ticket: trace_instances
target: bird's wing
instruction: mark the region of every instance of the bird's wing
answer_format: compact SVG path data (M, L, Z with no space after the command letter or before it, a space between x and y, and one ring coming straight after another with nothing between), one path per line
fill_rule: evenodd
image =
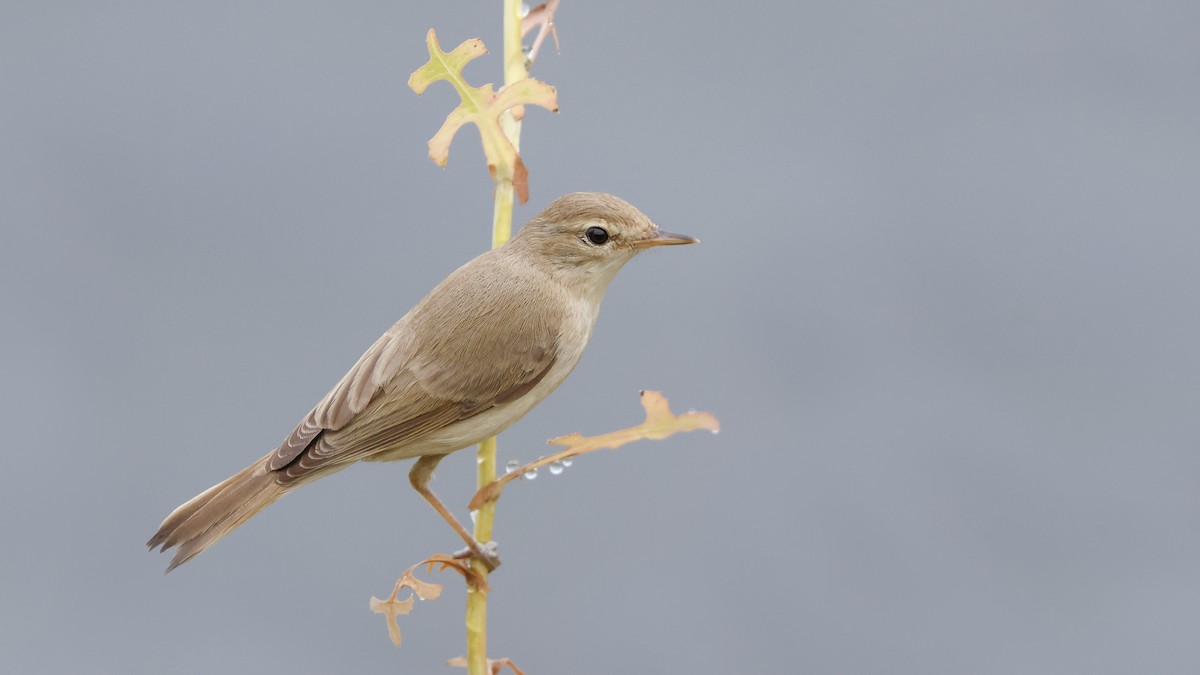
M553 300L537 302L536 289L513 278L490 289L467 286L461 269L440 285L420 304L375 342L334 388L296 427L270 458L269 468L280 473L280 482L295 482L330 464L343 464L402 446L453 423L521 397L545 377L555 361L560 320L547 314L557 305ZM526 320L513 321L515 314Z

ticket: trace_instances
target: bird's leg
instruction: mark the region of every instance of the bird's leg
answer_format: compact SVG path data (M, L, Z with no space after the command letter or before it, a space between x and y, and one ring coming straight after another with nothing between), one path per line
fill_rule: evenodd
M500 565L500 560L495 550L495 542L484 544L477 541L433 492L428 485L433 476L433 471L444 455L427 455L419 457L410 470L409 478L412 486L450 525L463 539L467 544L469 556L455 555L455 557L475 557L485 564L490 572Z

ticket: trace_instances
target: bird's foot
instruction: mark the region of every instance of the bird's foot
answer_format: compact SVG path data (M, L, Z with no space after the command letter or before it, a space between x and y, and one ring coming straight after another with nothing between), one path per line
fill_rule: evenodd
M501 563L498 553L498 543L494 541L490 541L485 544L476 541L472 545L453 554L454 559L467 559L474 558L479 560L487 567L489 572L494 571Z

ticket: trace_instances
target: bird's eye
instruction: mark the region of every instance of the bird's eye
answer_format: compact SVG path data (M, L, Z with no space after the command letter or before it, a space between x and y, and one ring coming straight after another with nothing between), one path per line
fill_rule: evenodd
M604 228L596 226L591 226L585 232L585 236L589 242L597 246L605 244L609 239L609 234Z

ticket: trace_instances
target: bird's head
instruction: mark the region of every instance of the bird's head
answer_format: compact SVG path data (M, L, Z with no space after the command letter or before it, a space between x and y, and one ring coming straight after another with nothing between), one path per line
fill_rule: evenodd
M695 238L662 230L633 205L613 195L594 192L578 192L563 196L553 202L521 229L513 243L538 260L539 264L549 265L561 276L578 279L582 283L601 283L604 287L622 266L639 252L655 246L697 243Z

